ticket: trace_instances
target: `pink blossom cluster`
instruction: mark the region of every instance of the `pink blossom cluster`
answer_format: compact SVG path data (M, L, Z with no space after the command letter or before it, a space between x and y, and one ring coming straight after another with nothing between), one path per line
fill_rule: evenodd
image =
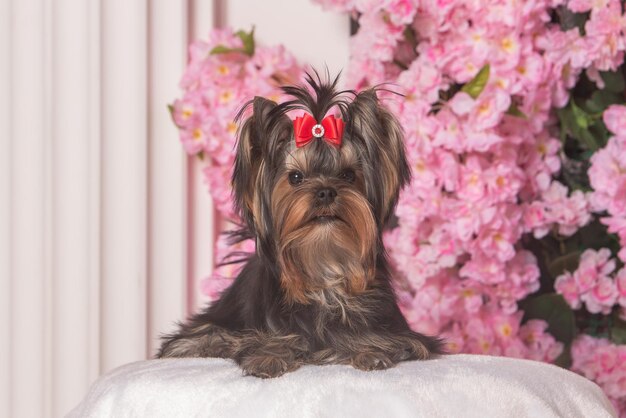
M591 166L588 172L591 184L594 190L591 196L591 202L595 211L607 211L609 216L603 218L602 222L608 226L609 232L617 234L620 240L621 250L618 255L622 261L626 263L626 106L613 105L602 114L606 126L615 136L611 137L605 147L594 154L591 159Z
M599 71L614 71L623 62L626 45L624 34L626 23L620 0L572 0L564 2L570 10L577 13L584 13L589 12L590 16L584 27L585 35L581 34L577 27L566 31L550 31L541 41L547 56L554 64L550 75L559 80L555 87L555 104L560 107L566 103L569 97L568 90L574 86L581 72L586 71L587 76L597 84L600 88L604 87L604 82L600 76Z
M504 355L510 357L527 358L539 361L552 362L560 355L563 349L563 344L555 340L553 336L546 332L547 322L540 320L531 320L521 325L523 312L517 311L510 313L496 305L484 304L484 295L480 288L455 279L448 274L440 273L427 280L414 296L409 289L398 289L400 306L410 325L415 329L432 334L439 333L445 339L448 351L452 353L464 352L478 354ZM453 324L442 331L440 324L447 322Z
M184 91L184 96L173 103L172 115L176 124L180 130L180 136L184 149L191 155L201 154L207 160L204 175L211 194L219 211L227 217L232 219L232 207L230 183L237 129L235 116L241 107L254 96L263 96L276 101L281 99L278 87L283 84L300 81L302 70L294 58L283 46L267 47L260 46L256 47L252 56L235 50L243 48L243 40L229 29L211 31L208 41L198 40L191 44L189 50L189 62L179 85ZM213 53L216 47L230 48L236 51Z
M521 235L530 232L540 238L551 231L569 236L591 219L587 196L581 192L568 193L568 188L552 179L560 169L560 143L551 133L551 110L556 103L554 93L563 77L555 77L556 67L570 61L546 40L561 30L549 24L551 11L560 2L550 1L513 2L411 1L356 1L350 2L321 2L358 14L360 29L353 38L349 81L355 89L388 81L405 97L398 99L389 98L388 105L398 117L406 131L408 156L413 169L414 180L401 196L397 211L400 226L386 236L386 243L398 268L405 276L409 297L405 298L405 309L417 329L433 333L449 333L456 329L467 330L470 321L502 315L519 324L517 302L539 288L539 272L534 256L519 246ZM478 94L463 90L454 92L454 86L471 82L488 65L488 76ZM506 348L498 347L489 352L506 352ZM448 101L441 99L452 91L453 95ZM512 326L515 336L520 326Z
M400 197L397 213L399 226L385 237L396 267L406 277L401 287L401 306L415 329L448 337L454 351L515 355L554 361L562 347L533 320L520 326L521 314L516 303L539 288L539 271L535 257L519 245L522 234L531 233L538 239L550 234L568 237L591 220L593 207L604 199L603 210L612 205L605 223L626 242L626 219L621 204L626 195L624 141L618 138L626 123L620 109L605 112L605 123L616 135L598 158L599 183L593 194L570 190L554 179L561 169L560 142L555 136L553 109L567 105L570 92L584 71L600 88L604 85L598 71L614 70L624 62L624 14L619 0L534 0L521 2L438 0L316 0L326 7L350 13L359 22L359 30L353 37L348 81L355 89L386 82L405 96L401 99L390 97L387 104L400 120L407 135L407 149L414 180ZM578 301L594 312L605 312L616 302L617 279L606 279L596 253L587 253L581 265L595 265L597 281L588 289L575 293ZM577 13L590 12L583 33L577 27L566 31L550 21L558 6ZM527 326L535 330L541 354L523 349ZM457 87L474 83L487 66L489 74L483 86L476 91ZM572 282L561 278L557 287L564 289Z
M591 249L586 250L582 253L578 267L573 273L566 272L558 277L555 282L555 290L562 295L569 305L574 309L580 309L584 302L586 310L591 313L601 313L606 315L610 314L615 305L619 304L622 308L626 308L626 268L622 268L612 278L611 276L616 267L616 260L610 259L611 253L609 249L603 248L598 251Z
M572 347L572 359L573 361L571 369L596 382L604 391L608 396L620 416L626 415L626 345L614 345L607 340L602 338L594 338L588 335L581 335L575 341Z

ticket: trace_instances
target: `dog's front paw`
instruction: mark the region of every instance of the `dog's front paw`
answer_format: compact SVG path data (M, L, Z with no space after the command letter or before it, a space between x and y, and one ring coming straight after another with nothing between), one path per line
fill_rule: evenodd
M395 362L409 360L425 360L431 357L432 354L440 352L439 346L440 342L438 340L415 333L402 339L395 353L391 354ZM435 349L431 352L430 346Z
M262 378L271 378L278 377L288 372L295 370L300 367L300 364L288 361L288 360L280 357L269 355L258 355L254 354L243 358L240 362L240 365L245 375L249 375Z
M394 364L392 360L389 357L382 353L372 352L363 352L357 354L352 357L351 362L352 366L358 369L367 371L376 370L381 370L389 368L393 366Z

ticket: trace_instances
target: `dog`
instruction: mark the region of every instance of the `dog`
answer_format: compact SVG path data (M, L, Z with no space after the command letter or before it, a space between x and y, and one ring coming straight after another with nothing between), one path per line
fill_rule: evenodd
M392 285L392 272L381 236L393 215L400 190L410 181L410 169L407 162L402 129L393 115L380 104L376 88L361 92L337 90L338 77L322 79L317 72L307 73L305 85L282 87L282 91L291 99L279 104L262 97L254 97L237 116L240 125L232 182L235 208L244 223L239 237L255 237L256 248L232 284L214 303L179 326L177 332L164 337L157 357L216 357L233 359L243 370L244 374L265 378L277 377L305 365L346 364L362 370L386 369L401 361L429 358L443 352L441 340L412 331L398 307ZM287 114L304 110L304 115L293 120Z

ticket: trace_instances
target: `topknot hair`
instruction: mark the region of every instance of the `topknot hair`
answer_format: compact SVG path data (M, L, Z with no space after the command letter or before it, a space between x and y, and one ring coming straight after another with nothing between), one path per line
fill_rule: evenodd
M324 81L317 71L313 70L312 72L307 72L305 76L305 84L294 86L284 86L280 89L287 95L294 98L278 105L274 110L276 113L283 114L293 110L303 110L309 112L317 121L321 121L328 112L335 106L339 109L343 118L346 119L348 115L348 107L350 103L350 96L354 97L357 94L352 90L337 90L337 86L340 75L339 73L332 81L327 69Z

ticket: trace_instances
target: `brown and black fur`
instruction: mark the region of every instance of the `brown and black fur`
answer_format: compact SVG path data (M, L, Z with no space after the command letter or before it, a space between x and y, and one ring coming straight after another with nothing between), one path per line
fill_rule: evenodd
M177 332L164 338L158 357L221 357L234 359L247 374L266 378L279 376L304 364L350 364L362 370L383 369L405 360L426 359L442 351L440 340L411 331L397 305L391 285L391 272L382 240L382 232L393 213L400 189L411 179L406 159L402 131L396 119L380 105L374 89L362 92L336 91L337 80L325 82L316 74L307 78L308 86L282 88L293 99L280 105L258 96L251 102L252 114L241 126L232 182L236 208L246 225L240 235L256 237L256 253L250 257L234 282L213 304L181 325ZM331 109L337 109L346 124L342 146L338 148L317 138L302 148L295 147L292 121L285 113L301 108L321 121ZM296 172L302 173L302 182L292 184L289 178Z

